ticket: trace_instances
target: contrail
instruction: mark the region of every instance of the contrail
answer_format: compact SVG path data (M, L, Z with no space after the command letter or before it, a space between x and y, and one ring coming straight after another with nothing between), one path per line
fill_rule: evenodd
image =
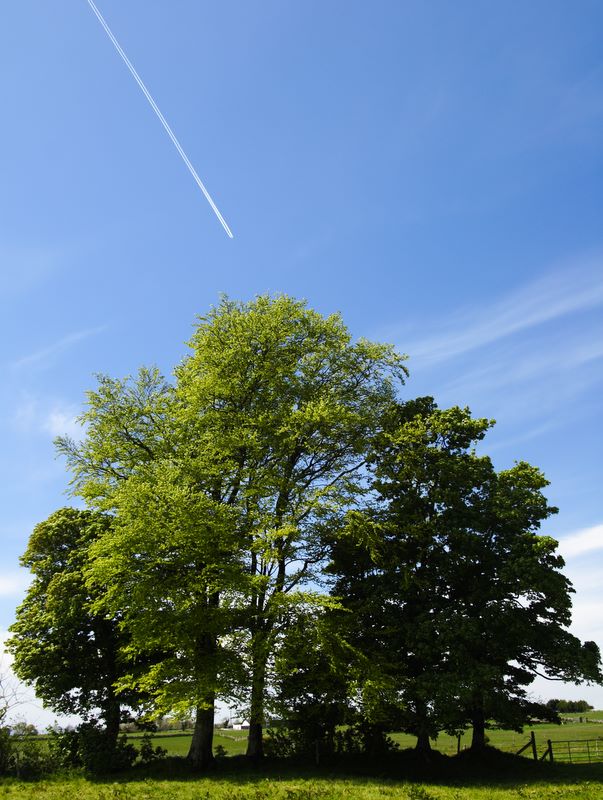
M140 88L157 116L192 176L204 195L228 236L232 239L233 234L187 156L168 123L161 112L147 88L112 32L93 0L87 0L89 5Z

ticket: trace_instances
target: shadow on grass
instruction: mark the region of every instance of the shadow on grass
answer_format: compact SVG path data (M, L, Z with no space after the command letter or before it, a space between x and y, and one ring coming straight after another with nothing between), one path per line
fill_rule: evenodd
M536 762L488 747L479 757L466 751L457 756L446 756L434 751L427 757L418 754L413 750L403 750L378 760L357 756L326 760L319 765L292 759L267 759L255 764L242 755L217 759L215 768L210 771L198 772L184 757L170 757L146 766L138 765L125 772L90 778L95 783L126 783L151 780L164 781L196 781L201 779L232 783L233 787L248 785L267 780L276 782L290 780L344 780L395 784L399 783L418 782L451 787L484 786L510 788L529 785L548 784L570 785L588 781L603 783L603 764L574 765Z

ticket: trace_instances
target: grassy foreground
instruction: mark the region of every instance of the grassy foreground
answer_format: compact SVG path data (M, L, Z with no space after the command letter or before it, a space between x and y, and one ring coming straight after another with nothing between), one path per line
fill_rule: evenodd
M386 776L347 776L320 770L298 770L288 765L268 764L260 769L221 767L212 776L202 777L190 773L180 759L170 759L151 770L134 769L123 775L100 780L85 779L79 775L56 777L35 782L26 782L10 779L0 780L0 798L23 800L161 800L165 798L177 800L375 800L382 797L397 800L496 800L567 798L571 800L601 800L603 796L603 764L580 766L535 764L520 758L496 755L486 763L475 763L463 758L444 759L434 765L415 765L424 775L412 778L392 775L396 770L396 764L389 765ZM404 773L410 764L400 764Z

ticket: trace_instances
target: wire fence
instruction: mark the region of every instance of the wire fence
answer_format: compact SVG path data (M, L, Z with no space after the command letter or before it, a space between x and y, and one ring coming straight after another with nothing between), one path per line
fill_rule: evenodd
M550 759L558 762L582 764L587 763L599 763L603 762L603 738L595 738L597 739L575 740L560 740L550 741L549 745L551 752Z
M515 753L519 755L523 754L536 760L547 760L554 762L574 764L603 763L603 737L599 737L587 739L559 740L546 739L546 749L538 746L534 732L532 731L529 740Z

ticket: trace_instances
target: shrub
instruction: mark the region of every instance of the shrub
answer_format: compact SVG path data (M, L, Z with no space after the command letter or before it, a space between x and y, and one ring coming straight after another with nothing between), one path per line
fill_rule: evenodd
M159 746L153 747L151 735L147 732L142 737L139 749L139 755L140 761L145 765L163 758L167 755L167 750Z
M51 751L59 765L66 768L81 767L90 774L99 774L126 769L133 764L138 755L138 749L128 742L125 734L121 736L114 742L109 738L104 730L95 722L85 722L73 730L51 731L49 741Z
M8 774L10 762L11 743L10 736L10 730L5 727L0 727L0 775Z

